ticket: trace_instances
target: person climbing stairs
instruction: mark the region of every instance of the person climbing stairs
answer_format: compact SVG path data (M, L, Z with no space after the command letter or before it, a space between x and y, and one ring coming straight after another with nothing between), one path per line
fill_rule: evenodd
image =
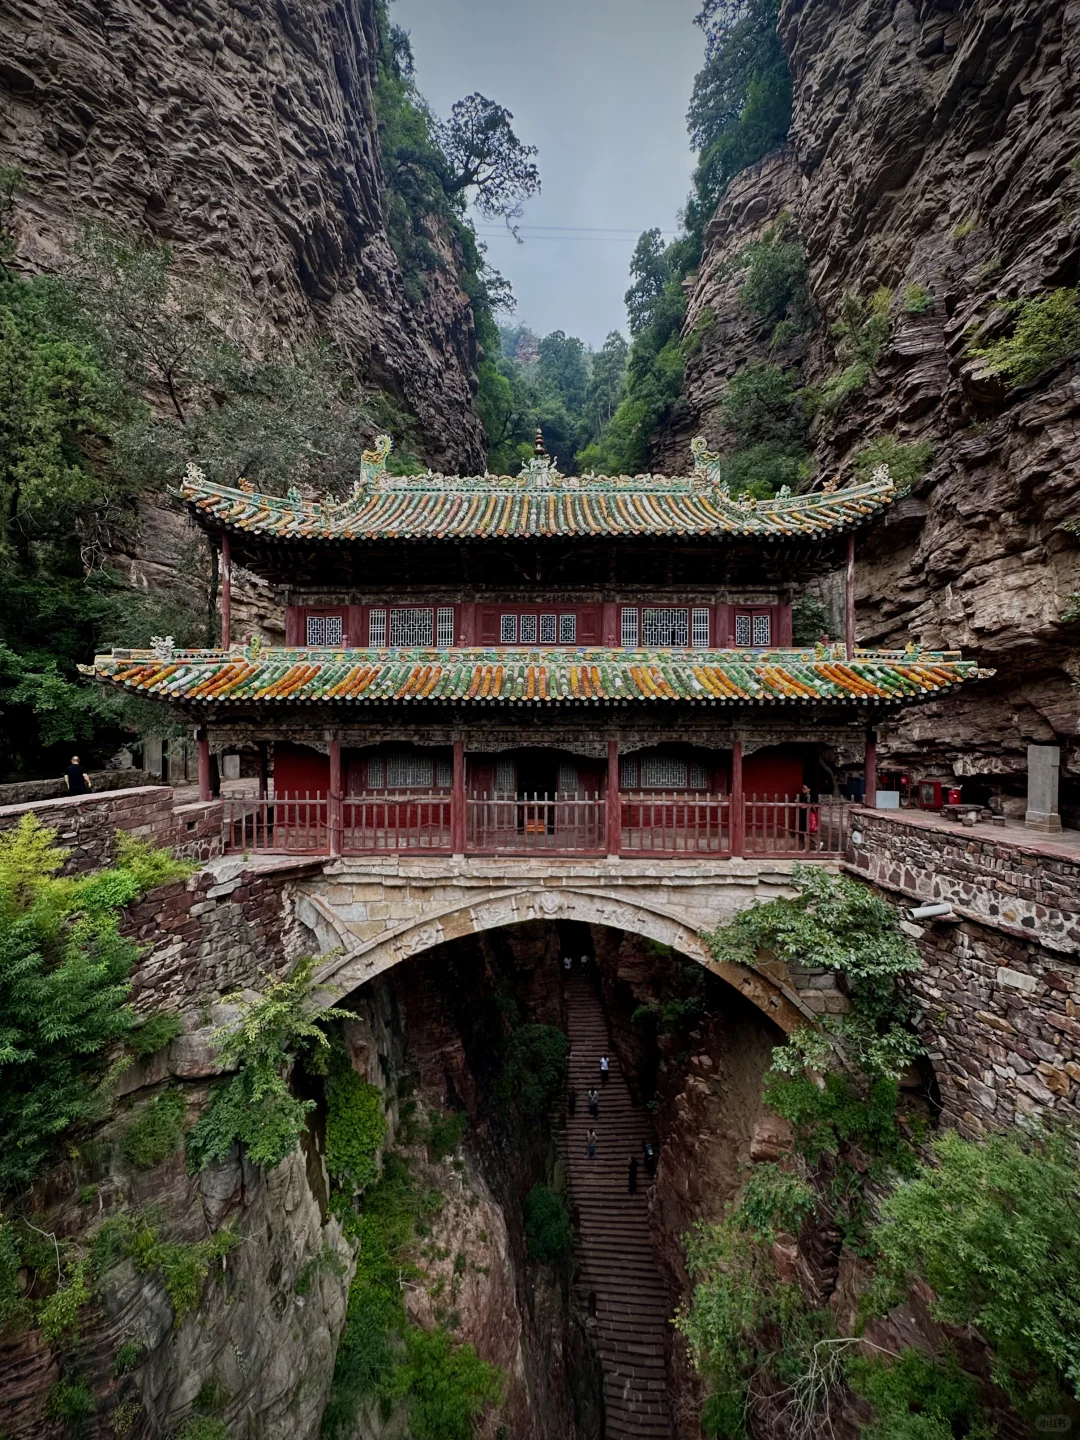
M671 1440L672 1426L665 1362L665 1344L673 1308L651 1241L648 1214L648 1193L653 1181L644 1164L643 1141L652 1133L648 1115L633 1102L616 1055L590 963L586 970L576 965L563 975L570 1050L567 1084L579 1095L575 1114L567 1116L562 1133L573 1205L579 1221L577 1242L587 1291L595 1300L598 1350L603 1372L605 1440ZM599 1091L599 1116L594 1120L582 1100L593 1087ZM636 1193L629 1193L629 1160L638 1158ZM609 1057L608 1083L600 1085L600 1056ZM589 1158L588 1131L596 1130L595 1158Z

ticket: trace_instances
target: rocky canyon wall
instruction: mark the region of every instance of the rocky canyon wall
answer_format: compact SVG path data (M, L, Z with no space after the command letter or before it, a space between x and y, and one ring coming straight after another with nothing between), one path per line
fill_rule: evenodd
M223 273L251 331L299 344L325 335L337 348L361 387L381 390L416 417L418 452L437 470L484 469L483 432L473 404L478 358L471 303L457 281L452 239L433 228L428 241L448 264L425 273L420 299L406 297L400 266L387 236L373 84L378 43L373 0L252 0L72 0L0 0L0 164L18 167L26 179L16 221L17 262L28 270L56 269L80 224L96 221L172 248L182 272ZM162 496L148 495L142 507L141 525L120 559L132 581L154 587L188 581L203 556L179 513ZM280 615L255 577L240 576L237 627L282 640Z
M870 382L831 415L818 414L810 435L819 479L850 476L853 455L879 435L933 446L931 466L888 523L860 544L857 635L861 644L956 647L998 673L957 700L912 709L883 735L885 758L925 774L954 775L1022 794L1029 742L1062 744L1064 807L1075 816L1080 797L1075 681L1078 629L1061 617L1080 580L1076 541L1062 526L1075 516L1080 478L1080 368L1064 362L1027 387L1008 392L985 376L967 350L1006 332L1008 318L997 303L1075 284L1080 274L1080 177L1074 165L1080 146L1080 6L1070 0L840 0L831 4L784 0L779 26L794 76L795 112L787 148L736 178L708 228L703 263L691 282L685 333L702 342L687 360L685 397L654 444L655 468L677 473L695 432L728 447L718 408L733 372L752 359L798 364L805 383L817 385L839 368L830 328L839 318L845 291L867 297L883 286L892 292L889 336ZM742 276L729 263L786 208L807 253L817 327L778 357L739 301ZM919 314L904 301L910 286L926 287L932 303Z

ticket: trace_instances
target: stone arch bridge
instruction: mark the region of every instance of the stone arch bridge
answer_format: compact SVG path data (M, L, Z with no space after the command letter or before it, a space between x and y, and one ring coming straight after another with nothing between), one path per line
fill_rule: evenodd
M318 972L322 1004L329 1005L388 969L452 940L496 928L533 921L574 920L626 930L667 945L718 975L787 1032L823 1013L845 1008L829 972L793 971L771 958L751 968L719 963L712 958L701 935L754 904L791 893L793 860L682 861L614 860L581 861L502 858L431 858L388 856L384 859L344 859L326 864L319 872L296 879L293 886L293 916L304 948L327 958Z

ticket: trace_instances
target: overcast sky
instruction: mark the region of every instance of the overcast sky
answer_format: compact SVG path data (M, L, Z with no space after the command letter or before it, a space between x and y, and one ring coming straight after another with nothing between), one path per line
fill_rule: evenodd
M478 223L489 245L489 261L511 281L518 303L512 322L528 324L541 335L559 327L598 348L611 329L627 330L622 296L628 285L628 264L638 233L652 225L671 232L687 195L693 161L684 122L693 78L703 58L703 34L691 23L701 0L393 0L390 18L411 32L419 88L441 118L455 101L477 90L512 110L518 138L538 147L543 189L526 207L522 234L531 237L520 247L488 221ZM606 235L587 233L605 226Z

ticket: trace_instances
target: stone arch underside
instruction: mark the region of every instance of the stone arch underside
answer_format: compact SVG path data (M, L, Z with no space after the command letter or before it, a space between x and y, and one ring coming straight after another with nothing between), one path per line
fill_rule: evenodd
M678 951L723 980L787 1033L818 1019L793 989L754 967L743 967L713 960L699 932L660 907L615 897L596 888L521 888L506 890L421 916L366 942L359 942L326 898L303 892L296 897L295 918L307 933L314 936L320 953L329 958L317 972L316 1004L323 1009L389 969L449 941L496 928L535 921L575 920L636 933Z

